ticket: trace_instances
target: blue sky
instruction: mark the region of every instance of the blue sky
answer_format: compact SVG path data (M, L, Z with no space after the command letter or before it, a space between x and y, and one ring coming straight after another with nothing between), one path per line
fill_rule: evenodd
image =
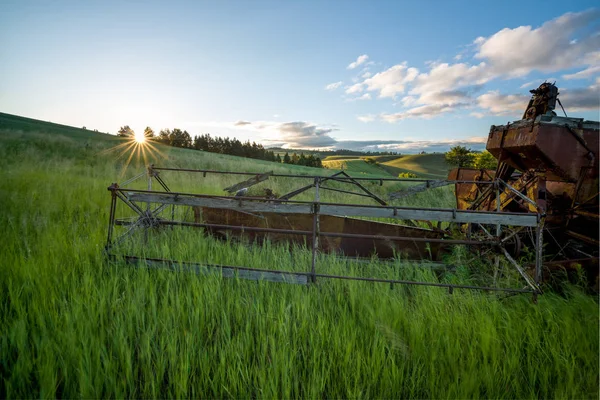
M125 123L139 131L149 124L154 130L178 127L193 134L207 133L256 140L268 145L310 148L321 147L403 151L442 150L455 143L465 143L474 148L483 148L490 126L521 118L530 90L547 78L556 79L568 115L598 120L600 97L600 12L591 1L504 2L464 1L294 1L131 2L1 1L0 12L0 111L115 133Z

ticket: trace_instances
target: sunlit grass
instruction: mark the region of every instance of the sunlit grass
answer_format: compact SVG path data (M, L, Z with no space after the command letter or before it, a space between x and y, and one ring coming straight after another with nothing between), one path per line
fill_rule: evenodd
M149 163L191 168L312 173L316 170L154 145L155 153L123 154L130 142L115 150L115 139L80 140L59 135L0 132L0 224L5 230L0 246L0 398L65 397L208 398L359 398L598 398L598 303L574 287L567 287L564 296L546 292L535 306L527 295L500 299L487 293L456 291L452 295L438 288L418 288L321 280L313 287L225 279L212 275L208 276L131 267L121 263L109 263L103 255L110 197L106 187L122 174L124 180L140 172ZM146 253L175 252L178 257L200 258L223 264L278 266L289 270L309 267L308 251L300 249L290 250L277 246L252 247L207 239L197 231L158 232ZM211 175L163 173L163 177L173 188L217 194L240 178ZM426 280L442 279L429 271L388 269L378 265L354 266L322 256L319 268L334 272L400 274ZM415 204L444 205L452 201L451 192L441 191L419 197ZM281 179L273 179L264 183L281 193L298 186ZM461 282L472 278L459 272L443 278ZM384 191L375 183L368 188Z

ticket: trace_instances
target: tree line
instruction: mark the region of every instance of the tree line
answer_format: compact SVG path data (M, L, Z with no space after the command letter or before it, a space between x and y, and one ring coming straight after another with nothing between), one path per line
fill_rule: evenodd
M170 129L163 129L156 135L150 127L146 127L144 131L144 138L175 147L184 148L209 152L263 160L274 162L323 168L320 158L310 155L306 156L302 154L299 156L295 153L291 156L286 152L283 158L272 150L265 149L263 145L248 141L242 142L235 138L231 139L227 137L223 138L217 136L213 137L209 134L204 134L192 137L186 130L182 130L178 128ZM135 132L127 125L119 129L117 136L126 137L131 137L135 136Z

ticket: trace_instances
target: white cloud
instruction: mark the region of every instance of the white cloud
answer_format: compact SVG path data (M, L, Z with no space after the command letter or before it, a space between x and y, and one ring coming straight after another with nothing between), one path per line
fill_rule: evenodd
M571 74L567 74L562 76L563 78L568 80L575 79L586 79L591 77L595 75L600 75L600 65L595 65L597 66L591 66L585 69L575 73Z
M530 96L522 95L508 95L502 94L498 91L490 91L477 97L477 102L480 108L484 109L488 114L495 115L508 115L519 116L525 112Z
M474 57L486 60L494 74L512 77L524 76L533 71L551 72L580 66L584 58L590 53L596 51L600 46L600 34L586 32L585 28L600 19L600 10L589 10L578 13L567 13L557 18L546 22L538 28L534 29L530 26L521 26L513 29L505 28L489 37L476 39L474 43L479 49Z
M431 104L412 108L406 111L391 114L381 113L381 119L387 122L392 123L402 120L412 118L419 118L430 119L436 116L453 111L466 105L467 104L448 105L450 104Z
M363 91L363 83L359 83L346 87L345 93L348 94L352 94L359 93Z
M567 113L573 112L590 111L595 111L600 114L600 77L598 77L593 85L586 88L562 89L559 97Z
M331 91L335 90L340 87L343 83L342 81L338 81L338 82L331 83L325 86L325 90Z
M407 84L415 79L418 74L418 70L415 68L408 68L405 63L392 66L392 67L384 71L380 72L369 78L365 79L363 83L369 91L374 91L379 92L379 97L383 98L388 96L392 98L399 94L404 93Z
M354 62L350 63L347 67L347 69L354 69L363 64L369 59L368 55L364 54L362 55L360 55Z
M358 116L357 115L357 119L362 122L366 123L367 122L371 122L375 120L376 116L371 114L366 114L368 115Z
M590 10L577 13L568 13L548 21L537 27L525 26L503 29L487 37L479 37L472 42L469 49L456 54L454 63L447 63L437 60L427 62L423 72L405 62L376 73L364 69L358 76L362 79L347 87L344 93L356 95L366 92L374 92L381 98L396 98L400 95L407 94L397 103L404 108L413 107L400 113L384 114L379 117L387 121L395 121L407 118L430 118L459 109L479 105L492 114L506 115L522 111L523 104L513 104L530 97L517 95L502 95L498 92L489 92L477 97L477 93L493 80L526 76L534 71L555 72L578 68L579 72L563 75L563 79L588 79L600 74L600 34L595 26L600 20L600 10ZM362 64L369 65L368 56L363 55L347 67L351 70ZM468 62L458 62L473 52L479 62L475 64ZM535 80L522 85L521 89L537 87L542 81ZM585 107L581 102L577 107ZM582 97L584 92L578 92Z

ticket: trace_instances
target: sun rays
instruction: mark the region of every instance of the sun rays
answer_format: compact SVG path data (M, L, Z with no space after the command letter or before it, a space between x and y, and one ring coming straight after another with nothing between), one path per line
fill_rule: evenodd
M152 142L152 140L144 135L144 133L136 134L127 136L124 142L101 152L100 154L116 153L115 161L126 158L119 176L123 177L130 163L138 163L143 162L143 165L147 165L161 159L165 159L166 157Z

